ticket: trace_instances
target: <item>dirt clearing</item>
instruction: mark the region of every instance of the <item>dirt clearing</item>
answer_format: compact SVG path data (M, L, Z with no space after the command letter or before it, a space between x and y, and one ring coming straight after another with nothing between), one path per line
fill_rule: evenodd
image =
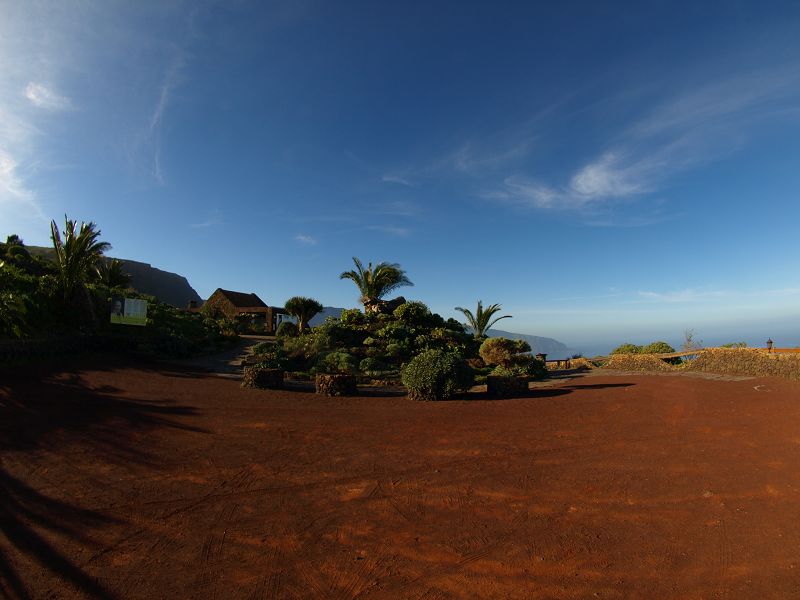
M0 594L13 598L550 598L755 598L800 597L800 383L774 379L722 380L630 374L592 375L537 389L524 399L415 403L403 397L322 398L309 393L244 390L228 379L157 366L133 368L112 365L0 380Z

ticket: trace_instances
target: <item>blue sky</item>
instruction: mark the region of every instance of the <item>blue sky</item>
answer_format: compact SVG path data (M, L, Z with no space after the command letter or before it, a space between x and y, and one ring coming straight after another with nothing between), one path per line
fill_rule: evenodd
M800 345L800 236L800 6L796 2L498 3L442 2L19 2L0 0L0 235L17 232L30 244L47 244L48 219L68 216L97 222L116 255L184 274L203 297L218 287L256 292L273 305L300 293L334 306L355 306L357 291L337 274L352 267L351 258L401 263L416 286L402 292L446 316L458 316L453 307L498 302L515 318L502 323L509 330L555 337L580 350L595 351L626 341L680 340L689 327L708 343L773 338L780 345Z

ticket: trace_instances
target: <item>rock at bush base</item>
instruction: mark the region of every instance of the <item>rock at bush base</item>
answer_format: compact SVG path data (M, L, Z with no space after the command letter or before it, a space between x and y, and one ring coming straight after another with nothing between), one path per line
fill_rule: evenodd
M284 371L280 369L275 369L256 367L246 367L244 370L241 386L246 387L269 389L280 389L283 387L284 375Z
M352 396L357 394L357 382L356 377L352 375L338 374L331 375L317 374L315 381L315 390L317 394L331 396Z

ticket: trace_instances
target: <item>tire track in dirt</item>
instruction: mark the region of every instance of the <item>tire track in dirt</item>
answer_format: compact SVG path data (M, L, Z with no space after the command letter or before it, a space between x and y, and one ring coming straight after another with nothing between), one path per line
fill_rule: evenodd
M229 526L235 513L238 508L238 504L225 504L219 511L209 528L201 549L199 571L195 583L198 588L208 590L209 597L216 597L219 572L217 564L221 558Z
M339 478L287 485L254 487L244 490L232 490L228 492L211 492L198 497L155 500L108 507L92 507L91 510L120 510L172 504L187 503L187 505L176 507L168 516L189 510L210 501L266 494L299 493L356 483L375 478L375 471L361 473ZM400 480L442 470L454 468L473 463L499 462L505 464L511 459L520 456L530 457L535 460L560 454L592 450L606 445L602 442L596 442L589 444L577 444L527 451L521 449L492 454L475 455L434 464L428 464L391 471L389 478ZM673 437L669 435L645 437L626 440L628 444L643 442L650 444L661 439L669 440ZM578 458L571 459L570 462L584 462L597 459L595 455L589 454ZM214 487L218 491L225 484Z
M425 581L457 572L472 564L489 557L514 536L529 520L528 511L520 511L513 518L504 532L493 540L473 551L463 555L453 563L428 565L415 574L414 578L405 584L405 588L413 588ZM432 587L427 587L414 596L422 599L430 591L441 592ZM409 597L410 589L404 589L402 597Z

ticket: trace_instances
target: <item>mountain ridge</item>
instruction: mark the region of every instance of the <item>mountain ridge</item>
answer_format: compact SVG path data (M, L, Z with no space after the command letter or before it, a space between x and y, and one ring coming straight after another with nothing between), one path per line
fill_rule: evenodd
M186 308L192 300L202 304L202 299L189 283L187 278L178 274L153 267L151 264L133 260L119 258L123 267L123 271L131 276L131 286L141 293L155 296L161 302L180 308ZM27 250L33 255L41 256L50 260L54 259L54 252L52 248L36 246L26 246ZM109 261L113 258L108 256Z

